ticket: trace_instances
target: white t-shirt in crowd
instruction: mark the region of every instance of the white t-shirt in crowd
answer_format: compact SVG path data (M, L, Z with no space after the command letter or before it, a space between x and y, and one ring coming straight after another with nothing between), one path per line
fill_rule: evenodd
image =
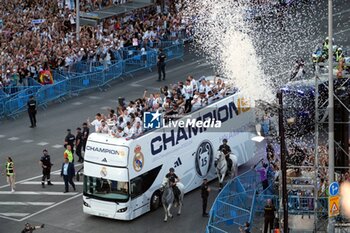
M183 88L186 101L187 100L191 98L192 98L194 89L193 90L193 85L191 84L189 85L185 85Z
M191 80L191 85L192 85L194 90L198 90L198 86L196 80L194 79Z
M129 114L132 113L136 112L134 111L136 110L132 107L129 106L126 108Z
M207 97L208 101L208 104L211 104L214 100L214 96L209 96Z
M103 127L102 125L102 123L97 132L102 133L107 133L105 134L109 133L109 128L107 124L106 123Z
M132 137L134 133L134 130L132 126L130 129L127 127L124 128L125 137Z
M140 117L135 117L135 123L134 124L136 124L138 122L140 122L141 126L143 122L142 121Z
M115 137L119 138L124 137L125 134L124 131L119 132L118 129L115 133Z
M139 128L135 127L133 127L134 129L133 128L134 134L136 137L141 135L143 131L143 128L140 126Z
M116 124L118 126L116 127L121 127L122 128L126 127L126 125L125 121L120 122L119 120Z
M199 97L195 99L194 99L191 101L192 105L192 110L194 111L200 108L201 108L201 98Z
M101 125L101 121L100 121L96 119L95 120L91 122L91 125L95 127L95 132L98 132L98 130Z
M209 94L207 93L212 90L211 89L209 86L205 85L200 84L202 85L199 86L199 90L198 90L200 93L205 92L205 94Z
M127 122L130 121L130 117L128 115L124 115L123 118L123 122Z

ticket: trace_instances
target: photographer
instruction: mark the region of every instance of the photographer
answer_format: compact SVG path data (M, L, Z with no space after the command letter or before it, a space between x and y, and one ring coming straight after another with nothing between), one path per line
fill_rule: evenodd
M31 233L35 230L37 229L41 229L44 228L44 224L43 224L39 226L32 226L31 224L27 223L26 222L25 227L21 232L22 233Z
M239 227L239 232L242 233L250 233L250 226L249 222L246 222L244 226L245 227Z

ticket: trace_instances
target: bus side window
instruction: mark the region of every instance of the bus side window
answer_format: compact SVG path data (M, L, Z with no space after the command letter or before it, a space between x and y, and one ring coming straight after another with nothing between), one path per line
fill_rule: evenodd
M137 177L131 181L131 196L132 198L138 196L142 194L142 179L141 177Z
M152 185L157 177L161 169L162 165L159 166L132 179L131 178L130 184L131 190L131 198L134 198L139 196L146 192Z

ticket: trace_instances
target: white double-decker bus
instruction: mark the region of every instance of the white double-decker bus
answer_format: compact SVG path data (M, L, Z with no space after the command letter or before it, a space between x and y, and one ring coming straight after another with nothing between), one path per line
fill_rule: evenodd
M244 164L254 156L255 144L251 139L255 134L255 116L253 104L250 100L245 99L238 93L221 99L178 120L195 119L202 121L209 119L214 119L221 122L221 127L213 129L179 125L175 127L168 128L164 127L152 130L135 139L115 138L106 134L93 133L89 136L86 147L84 166L84 176L83 211L88 214L122 220L131 220L149 211L157 208L160 203L160 193L159 189L169 168L174 167L176 173L180 178L185 188L185 193L199 187L202 183L203 178L210 180L216 178L214 163L214 157L223 139L227 139L232 151L238 158L238 165Z

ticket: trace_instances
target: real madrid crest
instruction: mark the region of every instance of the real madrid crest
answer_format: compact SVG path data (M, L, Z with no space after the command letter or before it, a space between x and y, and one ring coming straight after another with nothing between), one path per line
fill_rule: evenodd
M106 167L102 167L100 173L101 177L106 177L107 175L107 168Z
M134 154L133 164L134 170L137 172L141 171L144 165L144 156L142 152L141 151L141 146L139 145L137 145L134 150L135 156Z

